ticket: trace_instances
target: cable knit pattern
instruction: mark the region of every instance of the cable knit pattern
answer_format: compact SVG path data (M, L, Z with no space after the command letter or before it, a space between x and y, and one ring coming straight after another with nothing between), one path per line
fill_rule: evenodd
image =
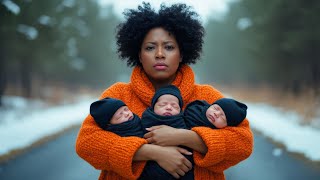
M99 180L133 179L137 179L143 170L146 162L131 162L135 153L143 144L148 143L144 139L136 137L121 137L113 133L105 131L99 128L91 116L89 114L84 121L78 135L76 143L76 150L79 156L96 168L101 170ZM244 120L238 127L229 127L222 129L213 129L205 127L196 127L192 129L203 139L208 148L208 152L204 155L194 151L195 168L194 172L196 180L206 179L217 180L221 180L225 179L223 171L249 157L252 152L253 142L253 136L249 126L248 120ZM135 67L132 72L130 83L116 83L104 91L100 98L111 97L121 99L136 114L141 117L143 112L150 104L155 91L151 83L141 67ZM182 66L177 74L176 78L172 84L176 86L180 89L184 103L184 107L189 103L195 100L205 100L210 104L224 96L210 85L201 85L195 84L193 71L188 65Z

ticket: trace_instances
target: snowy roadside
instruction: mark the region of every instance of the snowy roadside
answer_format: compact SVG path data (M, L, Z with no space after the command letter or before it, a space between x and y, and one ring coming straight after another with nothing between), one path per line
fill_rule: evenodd
M95 100L91 97L82 97L78 98L77 102L48 108L43 102L37 101L27 101L19 97L4 97L4 103L8 107L5 109L0 109L1 118L0 121L0 156L8 153L12 150L24 148L43 138L57 133L69 127L80 124L89 112L89 105Z
M43 102L37 101L30 102L18 97L5 97L4 102L7 108L0 109L1 118L0 121L0 156L6 155L12 150L24 148L44 137L57 133L69 127L76 125L80 125L84 118L89 112L89 106L95 99L91 97L79 97L77 102L48 108ZM299 124L299 115L293 112L286 112L265 104L247 103L248 107L248 117L251 127L277 142L281 143L285 146L287 151L291 152L302 153L309 159L313 161L320 161L320 144L316 143L320 137L320 130L309 126L303 126Z

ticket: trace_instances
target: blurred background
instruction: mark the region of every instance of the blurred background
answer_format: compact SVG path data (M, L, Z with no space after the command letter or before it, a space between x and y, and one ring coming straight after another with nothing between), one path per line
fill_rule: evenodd
M201 6L213 6L209 9L197 9L203 17L206 32L203 55L200 61L195 67L198 82L212 84L223 92L243 97L248 100L255 101L268 101L278 106L284 106L299 111L308 119L316 114L316 107L319 107L320 63L319 55L320 27L319 23L320 1L314 0L305 1L299 0L272 0L268 1L242 0L230 0L228 1L215 1L204 3L190 2L197 8ZM0 9L0 107L2 97L6 95L15 95L30 98L40 98L54 103L58 102L70 93L74 94L80 92L96 92L98 97L100 92L116 81L128 81L131 70L127 68L125 62L119 60L116 52L115 33L115 27L122 19L121 12L126 8L135 8L141 1L83 0L52 0L48 1L32 0L1 0Z
M117 57L115 31L117 24L123 20L122 12L127 8L136 8L143 0L16 0L0 0L0 179L97 179L99 172L77 156L73 147L81 123L88 113L90 103L97 99L104 90L117 81L129 82L131 71L125 62ZM224 94L240 100L248 105L248 118L253 131L255 140L254 151L250 158L227 171L227 178L242 179L305 179L320 179L320 144L316 143L320 138L320 0L271 0L267 1L247 0L172 0L165 3L185 2L193 7L200 15L206 31L202 57L193 67L197 82L213 85ZM151 4L155 9L159 8L161 1L151 0ZM253 167L256 168L249 173L242 173ZM17 168L23 172L16 173ZM15 159L20 154L24 154Z

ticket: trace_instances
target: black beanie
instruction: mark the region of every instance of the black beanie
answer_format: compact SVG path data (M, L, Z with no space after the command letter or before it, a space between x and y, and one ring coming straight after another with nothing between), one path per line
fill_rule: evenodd
M159 97L165 94L170 94L177 97L179 101L179 105L181 109L183 106L183 102L182 97L180 91L176 86L172 85L169 85L158 89L155 93L152 99L152 103L151 104L153 110L154 108L154 106L157 101Z
M107 127L110 122L111 119L115 112L121 107L126 105L123 101L113 98L106 98L93 102L90 106L90 113L91 115L99 126L104 129Z
M227 98L222 98L213 103L214 104L218 104L223 110L225 114L227 121L228 126L235 126L241 123L242 120L245 119L247 112L247 106L244 104L235 100Z

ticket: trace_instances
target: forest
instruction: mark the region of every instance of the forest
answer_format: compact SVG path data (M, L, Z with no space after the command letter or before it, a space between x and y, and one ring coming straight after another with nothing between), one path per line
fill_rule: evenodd
M48 1L34 0L1 0L0 7L0 107L3 95L17 95L32 98L45 98L47 92L45 88L55 85L66 86L72 91L84 86L99 89L105 88L130 72L127 68L125 62L119 60L116 50L115 31L117 24L121 21L121 17L116 16L112 6L102 7L94 0L52 0ZM298 95L310 90L316 99L320 97L320 22L320 1L314 0L305 1L301 0L272 0L266 1L241 0L231 3L228 13L221 19L210 19L205 25L206 32L202 58L196 66L198 78L203 83L234 84L242 84L249 86L267 85L282 91Z

